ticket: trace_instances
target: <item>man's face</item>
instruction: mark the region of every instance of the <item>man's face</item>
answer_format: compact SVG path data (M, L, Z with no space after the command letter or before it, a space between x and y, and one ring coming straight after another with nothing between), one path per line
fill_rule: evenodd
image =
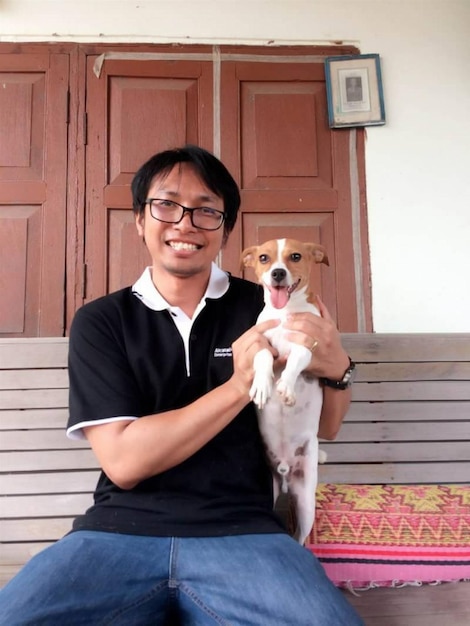
M177 224L164 223L153 218L150 212L150 206L146 205L144 214L136 217L136 224L139 235L144 238L153 262L153 275L155 281L160 276L169 274L180 277L187 277L202 273L209 277L211 264L222 247L224 232L223 225L217 230L213 231L202 230L192 225L189 213L185 213L183 219ZM148 197L174 201L189 208L205 206L224 212L223 200L209 190L189 163L176 164L167 176L156 176L149 187Z

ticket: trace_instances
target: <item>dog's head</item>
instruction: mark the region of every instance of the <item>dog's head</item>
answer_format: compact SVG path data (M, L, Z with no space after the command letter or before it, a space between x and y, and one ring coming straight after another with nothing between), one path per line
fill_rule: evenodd
M242 252L241 259L241 268L249 267L253 268L260 283L265 288L265 298L268 292L272 307L278 309L284 308L294 294L305 294L308 286L310 271L312 263L322 263L329 265L328 257L323 246L315 243L306 243L291 239L279 239L268 241L258 246L249 247Z

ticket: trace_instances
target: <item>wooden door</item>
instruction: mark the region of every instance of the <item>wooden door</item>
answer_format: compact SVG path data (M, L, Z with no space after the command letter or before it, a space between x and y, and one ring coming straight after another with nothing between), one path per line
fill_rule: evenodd
M221 157L240 182L242 198L241 214L235 230L223 254L223 266L234 273L240 273L239 262L240 250L269 239L289 237L320 243L326 247L330 263L329 267L323 265L312 268L311 289L320 294L343 333L359 330L363 298L358 296L357 289L363 289L362 276L356 277L355 255L360 255L367 264L367 249L354 250L353 224L351 207L350 150L350 132L329 130L328 123L324 65L321 59L305 62L285 57L282 62L247 60L228 61L222 64L221 93ZM248 270L245 277L255 280L252 270ZM364 220L361 234L366 237Z
M64 329L65 239L67 150L68 54L0 54L0 290L3 295L0 301L0 336L62 336Z
M221 255L221 267L240 276L239 257L244 247L272 238L289 237L322 243L328 251L331 266L314 268L312 281L315 290L320 292L342 332L371 330L367 236L362 169L362 136L354 130L330 130L328 126L324 63L325 48L318 56L307 56L304 49L279 48L275 50L238 48L212 50L207 46L200 53L160 51L140 54L124 52L105 58L98 76L94 71L95 55L88 58L87 85L88 143L86 154L86 212L85 257L87 272L86 301L133 283L150 259L135 230L129 187L133 174L146 158L160 150L188 142L197 143L221 156L241 187L242 209L237 225Z
M162 60L150 61L105 59L98 77L93 70L96 57L90 56L87 65L87 111L88 125L86 159L86 231L85 235L86 289L86 301L133 283L150 260L145 247L137 235L131 205L130 182L138 167L148 158L158 151L188 143L195 143L212 150L212 67L211 62Z

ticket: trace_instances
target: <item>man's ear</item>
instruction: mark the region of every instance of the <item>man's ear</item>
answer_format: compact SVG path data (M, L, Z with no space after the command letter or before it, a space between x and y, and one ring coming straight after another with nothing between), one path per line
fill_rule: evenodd
M144 236L145 216L144 212L139 212L135 217L135 222L137 230L139 236L143 238Z

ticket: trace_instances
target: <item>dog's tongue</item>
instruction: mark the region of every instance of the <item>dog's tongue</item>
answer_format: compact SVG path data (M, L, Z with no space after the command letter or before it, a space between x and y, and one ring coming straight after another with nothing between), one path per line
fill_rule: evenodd
M285 307L289 299L289 295L287 287L281 287L279 288L271 288L270 293L271 303L273 307L277 309L281 309Z

